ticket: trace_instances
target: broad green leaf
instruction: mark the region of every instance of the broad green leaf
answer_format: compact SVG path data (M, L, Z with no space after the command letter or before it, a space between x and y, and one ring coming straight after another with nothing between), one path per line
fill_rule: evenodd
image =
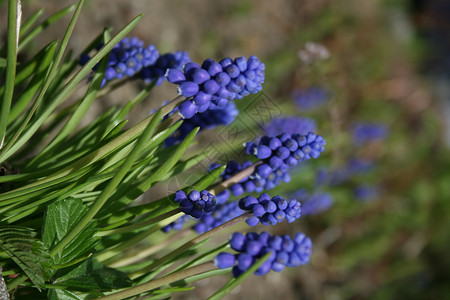
M87 212L88 208L80 199L67 199L55 202L48 206L45 215L43 230L43 242L48 248L52 248L63 239L66 235L83 216ZM54 265L66 264L78 258L86 255L92 252L99 239L95 235L97 231L95 221L91 220L83 229L79 234L51 259L51 263Z
M60 289L49 289L48 295L48 299L51 300L81 300L83 299L74 294L69 291Z
M17 264L33 283L38 288L43 286L48 276L44 268L45 263L46 264L49 257L47 249L40 241L35 238L36 233L31 230L33 229L17 226L9 226L5 227L0 227L0 249L4 252Z
M107 267L101 263L91 258L90 258L81 264L75 267L59 270L55 273L53 283L57 286L62 286L68 289L81 291L92 290L108 290L128 287L131 285L131 281L126 274L117 270Z

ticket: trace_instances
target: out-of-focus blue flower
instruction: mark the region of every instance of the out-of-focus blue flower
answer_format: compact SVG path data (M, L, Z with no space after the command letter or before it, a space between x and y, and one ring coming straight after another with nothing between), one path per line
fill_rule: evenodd
M327 210L331 207L333 203L333 199L330 193L315 193L307 198L307 200L303 201L302 202L302 215L314 215Z
M266 136L276 136L285 133L289 134L293 134L297 133L303 135L309 134L307 133L316 131L316 124L314 120L309 118L299 117L279 117L273 119L268 123L263 126L264 131Z
M234 201L235 202L230 202L222 204L218 204L215 209L213 213L203 215L192 228L199 234L203 233L221 225L226 222L245 213L245 211L239 208L238 202Z
M282 271L286 267L297 267L309 262L312 251L312 241L302 233L297 233L293 239L288 235L276 235L272 236L266 232L257 233L251 232L245 235L235 232L230 239L230 247L239 253L234 255L224 252L219 253L214 260L215 265L222 269L225 268L233 267L232 272L234 277L237 277L246 271L260 258L269 253L271 253L270 257L255 271L255 275L261 276L267 273L271 270L278 272Z
M300 111L308 111L323 105L328 101L328 94L326 90L317 86L313 86L306 89L297 89L292 93L292 97L294 102L297 106Z
M166 146L170 146L182 141L195 127L200 127L199 132L207 129L211 129L221 125L228 125L232 123L236 118L239 113L239 111L234 103L230 101L224 108L220 109L219 108L207 110L203 112L195 114L192 118L183 120L182 124L165 142ZM177 107L172 113L179 110Z
M359 185L361 186L357 186L354 190L354 195L357 200L363 202L367 202L371 201L375 199L379 196L379 192L380 190L378 186L368 185Z
M321 168L317 170L316 177L316 185L323 185L328 184L333 186L342 184L350 180L355 176L365 174L369 172L373 169L374 165L373 161L361 158L351 158L344 166L331 170L325 168Z
M120 79L124 77L131 77L133 76L144 68L154 64L157 60L159 56L158 50L152 45L145 47L144 42L135 37L130 38L123 38L118 44L114 46L109 55L107 66L105 72L105 76L102 85L103 85L108 81L115 79ZM83 65L90 59L89 55L83 54L80 58L80 64Z
M379 123L360 122L353 124L353 140L356 145L361 146L369 142L376 140L382 140L387 137L389 132L387 127L385 124Z

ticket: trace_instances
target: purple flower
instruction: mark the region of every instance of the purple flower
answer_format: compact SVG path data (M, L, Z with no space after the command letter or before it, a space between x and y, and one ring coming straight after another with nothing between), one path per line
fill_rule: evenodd
M187 98L192 98L193 102L189 99L185 101L190 101L189 110L185 112L180 106L180 113L186 119L191 118L195 113L212 109L221 109L225 107L230 100L240 99L250 94L259 92L262 88L265 76L264 71L265 67L256 56L251 56L248 60L243 57L238 57L234 61L229 58L226 58L219 62L209 59L205 60L201 66L192 62L185 65L183 74L169 69L166 73L166 77L169 81L178 85L178 93Z
M214 260L215 265L222 269L225 268L233 267L232 272L234 277L237 277L246 271L259 259L268 253L271 253L268 259L255 271L255 275L261 276L272 270L278 272L282 271L285 267L297 267L309 262L312 251L312 241L302 233L298 233L292 238L288 235L279 235L271 236L266 232L257 233L251 232L245 235L235 232L230 239L230 247L238 253L234 255L226 252L219 253Z
M170 146L175 144L181 141L196 127L201 127L199 132L207 129L211 129L221 125L228 125L232 123L237 116L239 112L233 102L228 102L225 108L221 109L213 109L207 110L203 112L195 114L192 118L183 120L182 124L165 142L166 146ZM176 108L172 113L172 114L179 110ZM186 101L185 103L191 103Z
M333 199L330 193L316 193L306 198L308 199L304 201L302 201L302 214L305 215L314 215L327 210L331 207L333 203Z
M158 50L152 45L145 47L144 42L135 37L130 38L123 38L118 44L114 46L110 53L105 73L105 77L102 86L108 81L115 79L120 79L126 77L132 77L143 69L152 65L156 62L159 56ZM80 58L80 64L83 65L91 58L87 54L83 54ZM101 45L97 48L100 49Z
M156 81L156 85L160 85L165 78L166 73L169 69L179 71L184 75L181 71L186 64L191 61L191 60L187 52L183 51L176 51L172 53L167 53L159 57L154 64L145 67L141 70L139 74L140 78L144 80L144 82L151 82ZM179 73L174 72L167 77L174 81L170 82L181 82L185 80L185 78L181 79Z
M181 190L180 190L175 193L174 201L179 203L181 211L188 215L192 216L194 218L200 218L206 213L211 213L214 209L216 202L215 196L205 190L201 191L201 192L194 190L187 194Z
M297 89L292 93L292 97L295 103L300 111L306 111L314 109L325 104L328 100L328 95L327 91L322 88L315 86L313 86L306 89Z
M316 122L312 119L300 117L279 117L273 119L268 123L263 126L264 131L266 136L276 136L285 133L289 134L293 134L297 133L303 135L305 135L316 130Z
M381 123L360 122L353 124L353 140L356 145L361 146L369 142L376 140L381 140L385 139L388 135L388 129L386 125Z

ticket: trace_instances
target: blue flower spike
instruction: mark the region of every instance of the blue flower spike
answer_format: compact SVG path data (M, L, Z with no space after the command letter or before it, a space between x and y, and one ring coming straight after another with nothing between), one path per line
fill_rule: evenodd
M247 270L259 259L268 253L272 253L269 257L253 274L261 276L267 273L271 270L278 272L282 271L286 267L297 267L305 264L309 262L312 252L312 241L302 233L298 233L292 238L288 235L277 235L271 236L266 232L259 233L250 232L245 235L238 233L233 233L230 239L230 247L238 253L234 255L226 252L222 252L217 255L214 260L214 264L221 269L233 267L232 272L233 276L237 277Z
M188 112L186 112L180 108L180 113L183 118L188 119L193 117L195 113L205 111L209 109L220 109L225 107L230 100L241 99L246 96L261 91L265 76L264 71L265 67L256 56L251 56L248 60L243 57L238 57L234 61L230 58L226 58L219 62L209 59L205 60L201 66L197 64L190 62L185 65L182 74L169 68L165 73L168 81L178 85L178 94L185 97L190 101L190 97L194 99Z

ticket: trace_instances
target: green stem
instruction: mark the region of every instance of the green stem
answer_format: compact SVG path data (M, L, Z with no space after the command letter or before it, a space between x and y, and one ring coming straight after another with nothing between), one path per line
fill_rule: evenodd
M214 195L216 195L234 184L235 184L241 181L246 177L247 177L254 173L254 172L256 168L257 167L263 163L259 161L243 170L224 181L216 185L208 191Z
M149 272L162 265L166 262L175 257L181 254L185 251L208 238L212 237L222 230L228 228L245 220L252 215L250 213L244 213L244 214L233 219L219 226L214 228L191 240L186 243L185 244L157 260L150 265L146 267L139 271L133 272L135 273L130 274L130 278L134 279L143 275Z
M170 211L156 217L150 219L146 221L114 229L106 231L99 232L98 236L106 236L115 234L124 233L137 229L142 228L155 223L165 220L165 219L173 216L181 212L182 211L178 208L177 208Z
M175 242L178 241L187 235L190 231L189 229L185 229L178 232L167 239L155 245L152 245L146 248L140 250L135 254L131 256L127 257L122 257L107 265L113 268L117 268L130 265L136 263L153 254L165 248Z
M111 180L94 203L92 205L87 212L67 234L50 252L50 256L53 257L59 252L80 233L83 229L94 217L101 208L103 206L127 173L145 145L146 141L150 138L153 133L157 123L160 121L161 111L159 111L147 126L139 138L135 146L125 161L116 175Z
M143 284L139 285L117 293L111 294L107 296L98 299L108 300L122 299L143 293L150 290L181 280L189 277L204 273L217 268L212 262L206 262L206 263L176 272L160 278L152 280Z
M16 72L17 54L18 39L20 24L17 23L19 17L18 4L17 0L9 0L8 13L8 26L7 49L6 77L5 86L1 108L0 117L0 149L2 148L6 133L7 123L12 101L14 89L14 84Z

